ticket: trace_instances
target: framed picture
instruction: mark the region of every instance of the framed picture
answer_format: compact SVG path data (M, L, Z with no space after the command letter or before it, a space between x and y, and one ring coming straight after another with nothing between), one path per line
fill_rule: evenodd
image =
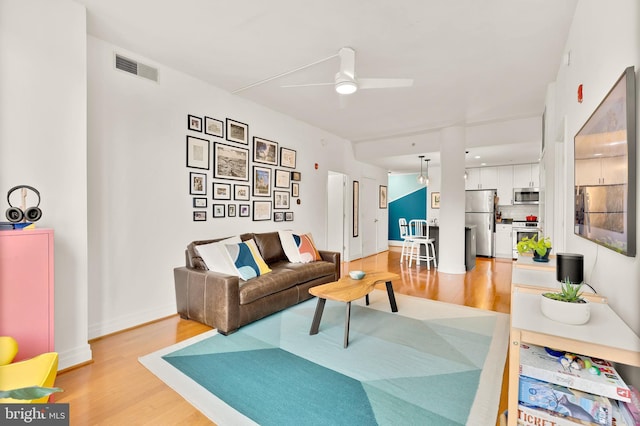
M231 184L222 183L218 183L214 182L213 185L213 199L224 200L231 200Z
M293 171L292 173L291 171L291 180L294 181L301 181L301 174L302 173Z
M379 187L379 208L382 209L386 209L387 207L387 186L381 185Z
M206 221L207 219L207 212L205 211L194 211L193 214L193 221Z
M258 166L253 166L253 195L260 197L271 197L271 177L272 169Z
M274 209L289 209L290 205L290 193L287 191L279 191L273 190L274 196Z
M244 148L240 148L219 143L214 143L214 178L249 181L249 150Z
M274 222L283 222L284 220L285 213L283 212L274 212Z
M289 212L285 212L285 221L292 221L294 220L294 216L293 212L287 211Z
M236 215L236 205L234 204L229 204L227 207L227 216L230 217L235 217Z
M205 116L204 119L204 133L210 135L222 138L224 137L224 123L220 120Z
M190 194L195 195L206 195L207 191L207 178L206 174L202 173L190 172Z
M287 190L290 186L290 172L285 170L277 169L275 171L275 182L274 186L277 188L287 188Z
M210 142L207 140L190 136L186 136L187 156L186 166L192 168L204 169L209 170L210 165L209 160L209 148Z
M248 201L250 197L250 186L248 185L235 184L234 187L234 200L243 201Z
M431 195L431 208L434 209L439 209L440 207L440 192L432 192Z
M253 146L254 150L253 155L253 161L255 162L269 164L277 166L277 142L271 141L254 136L253 141Z
M299 184L294 182L291 186L291 191L292 197L299 197Z
M248 124L236 121L232 119L226 118L226 139L229 141L243 144L248 145Z
M271 211L272 205L271 201L261 201L255 200L257 201L253 201L253 220L258 221L271 220Z
M225 217L225 205L223 204L213 204L213 217L216 218Z
M193 131L202 132L202 119L203 118L192 115L188 115L188 129Z
M208 206L208 202L206 197L194 197L193 200L193 207L196 208L205 208Z
M297 151L282 147L280 150L280 166L290 168L296 168L296 152Z
M239 217L249 217L250 215L250 205L248 204L240 204L239 207Z
M352 237L358 237L359 233L359 181L353 181L353 230Z

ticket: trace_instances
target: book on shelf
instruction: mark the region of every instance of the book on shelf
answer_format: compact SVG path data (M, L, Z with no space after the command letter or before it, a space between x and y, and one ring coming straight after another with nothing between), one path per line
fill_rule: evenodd
M527 404L531 406L548 410L564 415L581 419L600 425L612 426L612 403L609 398L580 391L544 381L539 380L524 376L519 376L519 401Z
M550 356L543 347L527 344L520 344L520 374L522 375L589 393L595 394L626 402L631 402L631 391L610 362L601 359L578 355L583 361L587 361L599 369L600 374L591 374L587 368L579 369L564 366L557 357Z
M520 426L600 426L596 423L567 416L561 414L553 411L531 406L525 403L520 402L518 405L518 413L517 424Z
M620 402L619 406L622 417L625 419L629 426L640 426L640 393L636 387L629 386L631 393L631 402Z

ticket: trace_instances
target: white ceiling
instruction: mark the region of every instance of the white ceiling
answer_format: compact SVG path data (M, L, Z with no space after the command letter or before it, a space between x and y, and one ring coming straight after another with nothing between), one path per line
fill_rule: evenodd
M75 0L86 6L90 34L145 57L192 75L230 92L336 54L341 47L350 46L356 50L356 73L362 77L413 78L414 86L410 88L360 90L347 98L346 106L341 108L338 96L331 86L285 88L281 85L333 81L340 60L335 58L239 92L238 95L357 143L414 135L453 125L479 124L542 116L547 85L554 80L560 64L570 23L578 0L281 0L163 0ZM468 165L501 163L500 154L512 162L515 152L528 161L537 161L541 137L539 127L537 133L524 138L529 141L527 149L522 143L481 149L482 159ZM407 152L402 155L365 160L389 170L415 171L419 166L415 152ZM436 157L437 151L425 153Z

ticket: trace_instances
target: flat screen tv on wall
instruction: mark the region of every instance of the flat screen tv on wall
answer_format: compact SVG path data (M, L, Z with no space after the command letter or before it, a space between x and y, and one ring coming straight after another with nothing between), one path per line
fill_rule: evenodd
M574 141L574 201L575 207L574 230L577 235L627 256L635 256L636 252L636 105L635 72L634 67L628 67L575 136Z

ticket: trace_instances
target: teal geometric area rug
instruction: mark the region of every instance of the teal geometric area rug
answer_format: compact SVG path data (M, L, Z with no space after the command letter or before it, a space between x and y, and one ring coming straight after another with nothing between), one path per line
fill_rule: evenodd
M376 290L370 296L371 304L366 308L363 300L352 303L349 345L344 349L343 344L346 304L327 300L318 335L308 335L317 302L315 298L246 326L228 336L220 335L214 330L140 358L141 363L218 425L258 424L267 425L495 425L508 344L509 315L397 294L398 313L391 313L386 291Z

